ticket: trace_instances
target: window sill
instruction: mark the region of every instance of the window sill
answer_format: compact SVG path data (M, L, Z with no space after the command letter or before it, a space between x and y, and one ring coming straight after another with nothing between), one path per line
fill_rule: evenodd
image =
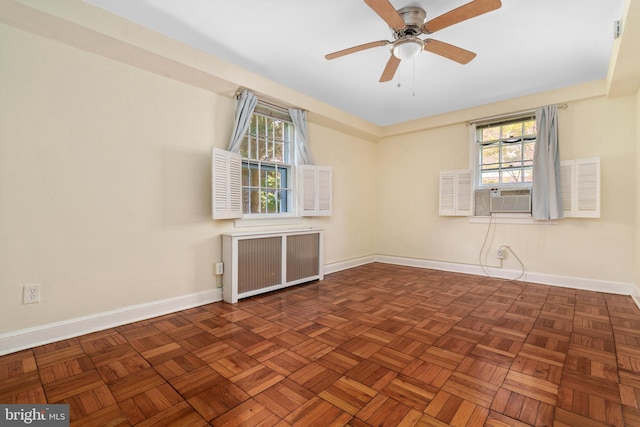
M302 217L292 216L282 216L278 217L274 216L275 217L260 217L236 219L235 222L235 228L250 227L275 226L298 225L302 223Z
M499 224L510 224L533 225L554 225L558 223L556 220L536 220L529 214L495 214L491 216L472 216L468 217L469 223L477 223L486 224L490 223Z

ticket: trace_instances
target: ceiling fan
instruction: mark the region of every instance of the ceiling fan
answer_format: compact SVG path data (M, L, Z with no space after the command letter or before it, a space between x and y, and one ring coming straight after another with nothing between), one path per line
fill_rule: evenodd
M364 2L386 22L393 31L394 41L382 40L367 43L342 50L325 55L325 59L330 60L367 49L391 44L391 55L380 78L380 82L390 81L394 76L402 59L411 59L423 50L433 53L462 64L470 62L477 54L450 44L429 38L423 39L418 38L423 34L430 34L447 27L497 9L501 7L501 0L474 0L426 22L426 12L422 8L415 6L406 7L396 10L388 0L364 0Z

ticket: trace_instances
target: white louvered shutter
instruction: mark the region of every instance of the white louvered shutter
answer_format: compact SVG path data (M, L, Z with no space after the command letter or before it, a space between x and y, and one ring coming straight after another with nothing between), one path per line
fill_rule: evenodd
M308 165L301 165L300 168L302 194L300 198L302 204L301 211L301 216L328 216L332 214L332 171L331 167Z
M241 157L235 153L213 147L212 152L212 215L213 219L233 219L242 217L242 164Z
M332 215L332 169L329 167L325 167L317 166L318 199L317 216L328 216Z
M439 190L439 216L450 216L455 215L455 171L440 171Z
M302 178L302 214L303 216L315 214L316 206L315 199L316 201L316 193L315 189L316 183L316 171L314 166L300 166Z
M586 159L567 160L561 162L561 193L564 213L565 217L584 218L600 218L600 158L584 158Z
M472 170L459 170L456 174L456 216L470 216L474 213L472 212L473 204L472 197L473 193Z
M600 158L589 158L587 159L577 159L575 162L575 174L577 182L577 193L575 210L576 212L576 217L587 218L600 218Z
M472 171L465 168L465 170L460 170L444 171L440 172L439 187L439 216L471 216L473 213L473 203L472 198L473 194Z
M574 206L573 195L575 191L574 188L574 160L569 160L565 161L560 161L561 194L562 206L564 217L573 217Z

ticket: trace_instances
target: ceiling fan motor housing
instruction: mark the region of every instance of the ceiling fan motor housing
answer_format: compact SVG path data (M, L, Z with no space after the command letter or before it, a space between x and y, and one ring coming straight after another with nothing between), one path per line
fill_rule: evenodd
M410 6L399 9L398 13L402 18L406 25L404 29L398 31L394 31L396 38L401 38L405 36L418 36L422 34L422 28L426 20L426 12L421 7Z

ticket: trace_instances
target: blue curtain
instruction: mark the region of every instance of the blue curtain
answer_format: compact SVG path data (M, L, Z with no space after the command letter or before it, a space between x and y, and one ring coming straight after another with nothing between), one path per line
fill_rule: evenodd
M297 164L302 164L311 165L314 163L308 143L307 111L297 109L288 109L289 113L295 128L297 137L296 140L297 143L296 148Z
M536 109L537 138L534 157L533 172L532 203L532 215L534 219L543 220L553 220L563 218L563 213L560 186L560 168L558 138L558 129L557 106L553 105Z
M238 153L244 137L248 129L253 112L257 104L258 100L257 96L248 90L243 90L238 97L236 107L236 111L234 128L232 134L227 150L233 152Z

